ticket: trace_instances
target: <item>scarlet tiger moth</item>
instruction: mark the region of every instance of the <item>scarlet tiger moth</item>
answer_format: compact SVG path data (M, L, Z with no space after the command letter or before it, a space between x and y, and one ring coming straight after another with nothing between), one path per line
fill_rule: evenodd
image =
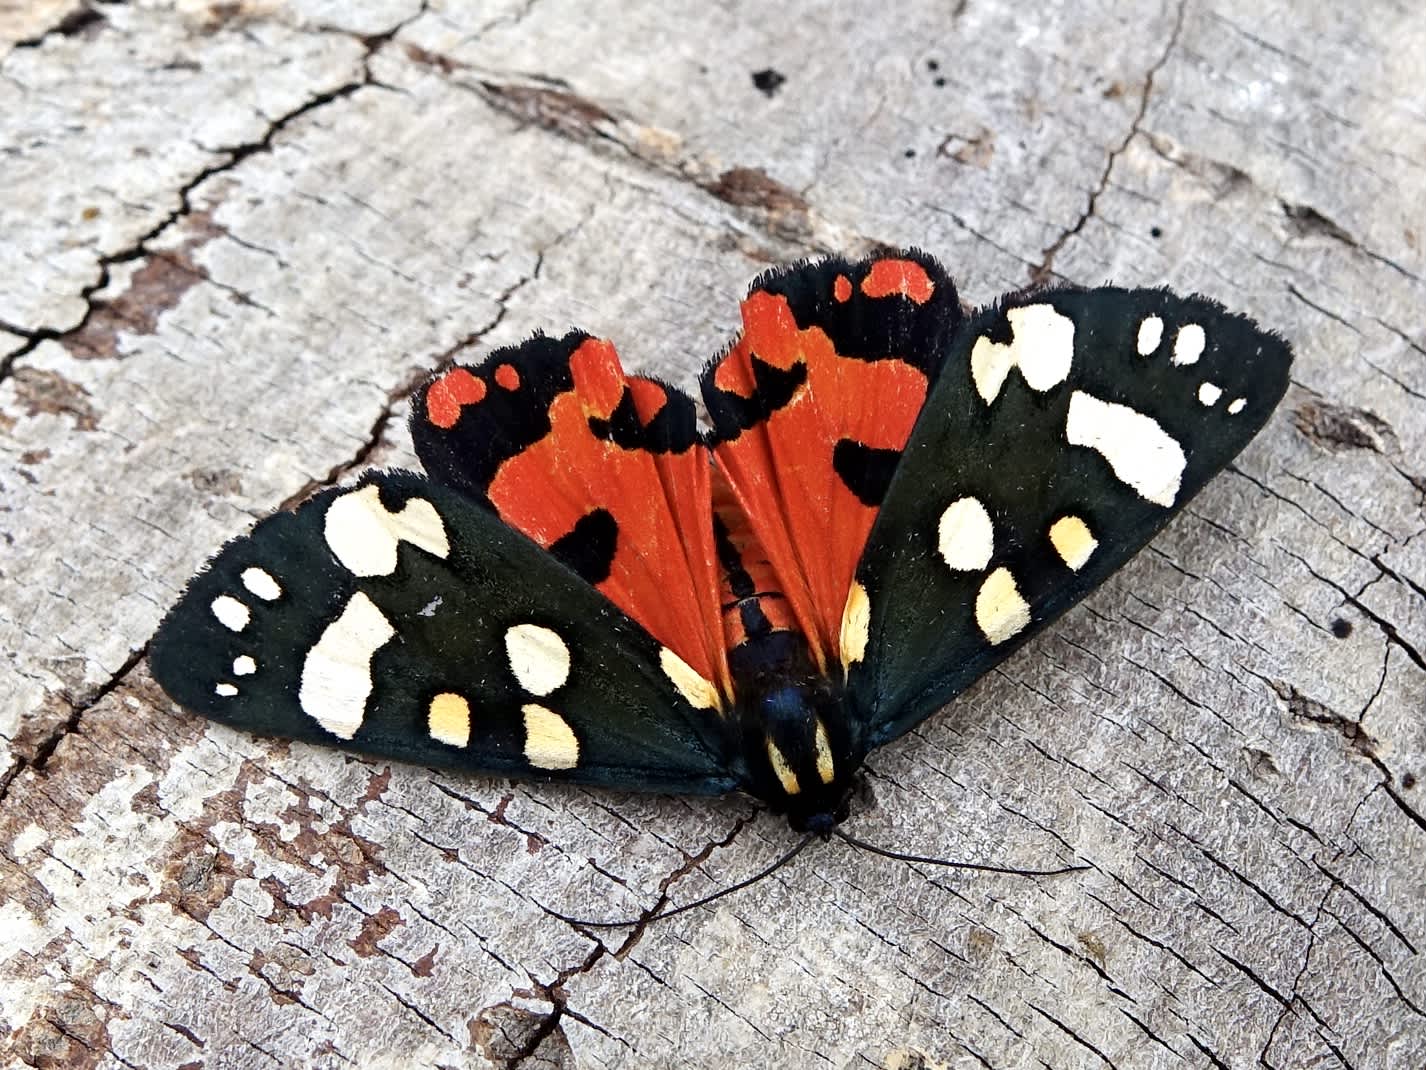
M1048 624L1126 561L1252 439L1285 392L1292 355L1284 341L1210 300L1151 289L1057 287L1012 295L967 316L941 265L914 249L853 261L833 257L766 272L742 304L742 331L700 377L712 432L698 430L694 400L667 384L625 373L610 343L577 333L531 340L436 374L415 394L411 430L427 476L377 471L265 520L217 553L168 615L150 649L154 676L179 704L226 724L429 765L616 787L692 793L750 792L803 832L826 835L847 816L855 776L868 752L908 731Z

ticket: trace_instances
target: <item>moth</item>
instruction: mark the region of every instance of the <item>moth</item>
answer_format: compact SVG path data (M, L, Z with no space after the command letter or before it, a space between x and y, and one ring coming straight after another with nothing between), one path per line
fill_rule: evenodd
M439 370L414 396L410 427L425 474L374 471L265 520L224 547L190 583L151 644L152 674L178 704L227 725L420 764L625 789L754 795L803 834L828 835L848 814L856 775L866 756L935 712L1117 570L1251 440L1285 393L1292 356L1285 341L1208 299L1156 289L1055 287L1011 295L968 315L944 269L926 253L905 249L855 261L830 257L768 271L741 305L742 330L699 379L711 430L701 431L693 398L658 380L624 373L612 344L577 331L494 351L480 364Z

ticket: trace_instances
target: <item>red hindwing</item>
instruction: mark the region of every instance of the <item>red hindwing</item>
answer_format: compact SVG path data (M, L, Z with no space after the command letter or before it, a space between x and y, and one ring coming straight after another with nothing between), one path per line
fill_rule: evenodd
M703 388L716 433L715 457L779 579L781 589L822 670L833 660L848 592L886 484L915 423L960 310L953 287L933 261L912 255L853 263L831 261L760 279L742 305L743 330L727 354L704 373Z
M574 333L561 340L537 338L515 349L499 351L477 368L455 367L432 381L418 397L415 442L431 476L475 490L506 521L570 565L727 697L731 693L720 623L718 567L712 525L709 452L696 433L691 400L653 380L626 376L611 343Z

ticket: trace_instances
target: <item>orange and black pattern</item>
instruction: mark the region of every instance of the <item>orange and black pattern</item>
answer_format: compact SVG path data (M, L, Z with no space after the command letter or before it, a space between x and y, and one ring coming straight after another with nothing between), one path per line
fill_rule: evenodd
M668 385L624 372L612 344L581 333L532 339L434 375L413 398L411 432L426 474L372 472L266 520L222 549L192 581L151 644L152 674L181 705L229 725L466 771L646 790L752 793L804 832L826 835L847 816L861 764L872 749L908 731L1050 623L1143 547L1268 421L1287 386L1292 353L1281 339L1211 301L1157 289L1057 288L1019 293L965 316L951 281L931 257L912 250L801 263L760 276L741 306L741 330L700 379L712 431L700 431L693 399Z

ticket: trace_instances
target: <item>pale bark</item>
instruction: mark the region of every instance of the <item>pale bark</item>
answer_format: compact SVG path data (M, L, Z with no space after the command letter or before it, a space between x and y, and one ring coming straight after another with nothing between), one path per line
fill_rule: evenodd
M1426 17L1415 3L856 4L540 3L180 3L0 6L0 264L0 643L9 667L0 696L0 1061L41 1067L498 1066L1412 1067L1426 1064L1426 724L1426 91ZM639 797L452 776L219 730L177 711L148 677L144 649L162 613L210 552L265 513L368 464L411 465L405 394L434 365L571 323L617 340L627 363L687 386L732 330L746 281L769 262L910 243L942 256L973 303L1042 279L1172 286L1215 296L1287 335L1299 355L1288 399L1260 438L1137 560L1051 631L916 732L873 756L854 831L874 841L930 854L1027 866L1074 855L1095 869L1046 882L951 874L822 846L738 897L627 934L581 931L550 912L625 916L698 896L753 872L793 841L747 801ZM751 76L771 67L787 79L765 93Z

